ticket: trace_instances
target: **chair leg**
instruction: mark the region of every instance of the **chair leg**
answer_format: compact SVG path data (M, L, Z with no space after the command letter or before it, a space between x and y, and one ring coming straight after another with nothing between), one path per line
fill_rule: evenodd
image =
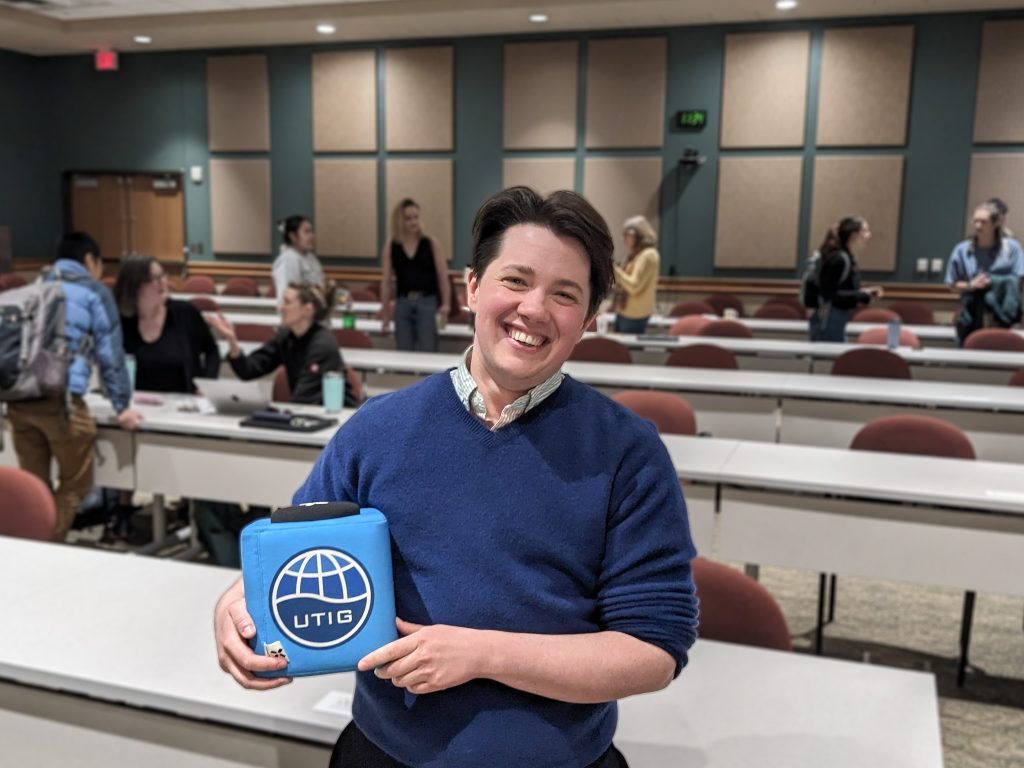
M816 655L822 655L823 651L823 635L825 608L825 599L827 574L820 572L819 577L818 598L817 617L816 621L814 649Z
M956 683L959 688L964 687L966 671L968 664L968 654L976 593L968 590L964 595L960 640L960 654L958 662Z
M829 587L828 610L827 623L831 623L834 621L836 597L837 579L836 574L831 574L830 577Z

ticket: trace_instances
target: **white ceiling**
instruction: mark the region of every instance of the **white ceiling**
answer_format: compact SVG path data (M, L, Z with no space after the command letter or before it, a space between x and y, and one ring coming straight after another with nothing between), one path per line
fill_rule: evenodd
M108 47L124 52L370 40L383 40L549 32L572 30L637 28L734 22L913 14L1019 8L1021 0L802 0L796 11L778 12L772 0L346 0L64 0L0 0L0 48L36 55L82 53ZM316 34L315 25L322 22L334 23L338 31L330 37ZM531 23L527 17L532 12L545 12L550 18L546 24ZM150 35L154 43L144 47L132 41L136 34Z

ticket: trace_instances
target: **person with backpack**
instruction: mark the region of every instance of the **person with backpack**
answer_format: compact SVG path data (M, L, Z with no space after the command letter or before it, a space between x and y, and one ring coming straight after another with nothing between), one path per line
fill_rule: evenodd
M103 271L99 247L85 232L73 232L64 236L59 243L55 263L43 275L38 283L18 290L36 290L42 295L47 283L58 282L63 292L63 335L48 342L50 346L60 344L60 350L43 350L38 359L61 358L66 361L66 376L52 387L44 387L32 397L21 399L25 393L11 395L8 410L15 450L21 467L39 477L49 485L51 462L55 457L59 470L58 484L55 490L57 509L56 541L63 541L73 521L76 509L93 485L93 455L97 426L84 399L89 387L93 359L98 362L101 380L122 428L132 430L138 427L142 416L131 408L131 388L125 363L119 314L112 295L98 280Z
M854 254L865 245L872 236L867 222L859 216L848 216L829 229L818 251L816 290L816 299L809 322L809 336L811 341L846 342L846 326L854 309L860 304L867 304L874 298L880 298L884 292L881 286L861 287L859 270ZM812 292L806 290L805 297Z

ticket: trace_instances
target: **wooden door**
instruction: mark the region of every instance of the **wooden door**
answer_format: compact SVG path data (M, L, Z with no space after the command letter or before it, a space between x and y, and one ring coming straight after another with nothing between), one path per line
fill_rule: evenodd
M70 179L70 220L72 229L86 232L94 238L99 246L103 257L109 259L120 259L130 251L129 223L125 192L125 179L122 175L73 173Z
M179 174L133 174L128 181L128 206L130 226L130 248L132 252L151 255L163 262L182 262L185 257L184 201L181 178Z

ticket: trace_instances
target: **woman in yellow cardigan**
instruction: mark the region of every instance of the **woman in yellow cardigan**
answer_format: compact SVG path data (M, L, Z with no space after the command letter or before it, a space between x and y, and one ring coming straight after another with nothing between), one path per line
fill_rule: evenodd
M648 319L654 310L658 282L660 257L656 249L657 235L644 216L635 216L626 220L623 226L623 239L629 256L623 268L614 267L617 286L617 312L614 328L616 333L641 334L645 332Z

